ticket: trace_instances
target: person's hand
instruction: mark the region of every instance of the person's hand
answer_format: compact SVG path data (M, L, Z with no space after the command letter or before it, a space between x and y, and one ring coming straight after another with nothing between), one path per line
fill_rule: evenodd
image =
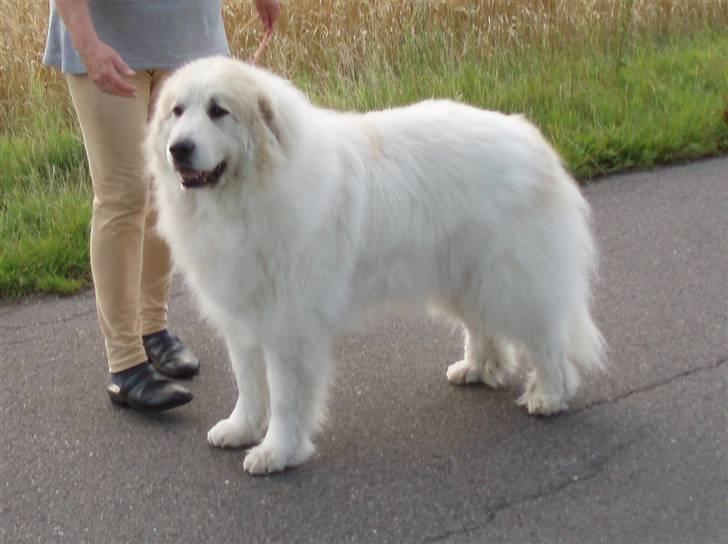
M280 12L280 5L278 0L254 0L256 8L259 14L265 28L268 32L272 32L273 26Z
M124 78L134 75L134 73L115 50L100 40L95 40L79 50L80 55L92 81L100 90L106 93L123 97L133 97L136 93L137 87Z

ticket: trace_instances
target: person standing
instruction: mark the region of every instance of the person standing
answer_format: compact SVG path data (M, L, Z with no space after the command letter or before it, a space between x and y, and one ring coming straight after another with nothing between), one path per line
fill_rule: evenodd
M156 212L150 200L150 180L146 173L141 143L161 84L176 67L203 56L230 55L222 19L222 0L190 1L156 0L137 1L79 0L51 0L49 26L43 63L63 71L82 132L94 193L90 250L98 319L104 339L111 379L107 390L112 403L141 411L161 411L191 402L192 393L172 378L190 378L199 372L199 360L167 327L167 306L172 268L169 250L155 230ZM279 0L254 0L265 29L271 31L280 11Z

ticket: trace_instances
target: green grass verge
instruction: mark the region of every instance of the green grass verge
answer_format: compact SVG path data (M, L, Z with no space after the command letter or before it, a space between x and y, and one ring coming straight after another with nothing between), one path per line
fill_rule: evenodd
M542 51L502 53L486 64L475 52L456 65L442 63L436 55L446 45L424 48L414 40L404 45L397 63L359 67L351 74L332 73L330 78L313 82L304 80L307 91L317 102L335 107L362 110L405 104L427 98L455 98L484 108L528 115L556 146L574 175L582 179L635 167L642 167L717 154L728 151L728 32L703 32L674 39L656 37L651 41L633 45L619 57L601 51Z
M31 292L72 293L89 284L88 230L91 207L91 192L82 143L74 132L58 124L49 124L46 118L46 127L38 124L29 126L26 133L12 136L0 136L0 298L14 298Z
M402 46L401 55L391 63L372 56L371 63L351 69L347 74L335 68L315 75L294 73L293 77L319 105L356 110L379 109L433 97L455 98L489 109L526 113L556 145L573 174L582 179L609 172L728 152L728 55L728 33L708 31L671 38L659 36L631 45L618 56L601 51L523 50L494 55L491 63L483 61L482 55L466 53L458 64L443 60L436 36L414 37ZM69 121L41 107L31 121L18 119L22 131L5 129L0 135L0 298L12 298L32 292L69 293L89 284L88 236L91 208L90 184L80 137Z

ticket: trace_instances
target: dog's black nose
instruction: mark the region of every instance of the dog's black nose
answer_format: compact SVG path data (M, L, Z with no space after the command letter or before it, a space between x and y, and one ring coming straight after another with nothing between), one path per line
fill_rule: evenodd
M179 163L183 163L187 162L190 158L195 148L195 144L190 140L181 140L176 142L169 147L170 152L175 161Z

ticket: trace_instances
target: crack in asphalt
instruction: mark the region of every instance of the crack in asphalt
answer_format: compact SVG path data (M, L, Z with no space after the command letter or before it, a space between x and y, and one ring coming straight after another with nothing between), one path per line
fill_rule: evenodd
M728 361L728 357L723 357L716 362L709 365L687 370L676 374L660 381L645 385L618 395L612 398L601 400L564 414L563 417L571 417L591 409L601 406L616 403L635 395L653 391L670 384L678 380L700 373L717 369Z
M485 528L494 521L499 514L512 508L557 494L569 487L594 479L601 474L613 457L641 440L637 439L619 443L613 448L587 464L586 470L583 474L572 475L538 492L523 495L512 500L502 500L486 510L486 520L481 523L465 523L459 528L446 531L433 535L423 537L422 542L439 542L457 535L465 535Z
M613 457L640 440L639 439L621 443L605 454L588 464L586 473L571 476L539 492L524 495L510 501L504 500L497 503L486 511L486 518L484 522L478 523L463 523L462 527L423 537L422 542L440 542L457 535L466 535L485 528L492 523L499 514L512 508L547 497L557 494L569 487L594 479L600 475ZM728 362L728 357L724 357L709 365L684 371L657 382L634 389L612 398L596 402L564 415L566 417L572 416L590 409L609 404L613 404L635 395L653 391L679 380L700 373L717 369Z

